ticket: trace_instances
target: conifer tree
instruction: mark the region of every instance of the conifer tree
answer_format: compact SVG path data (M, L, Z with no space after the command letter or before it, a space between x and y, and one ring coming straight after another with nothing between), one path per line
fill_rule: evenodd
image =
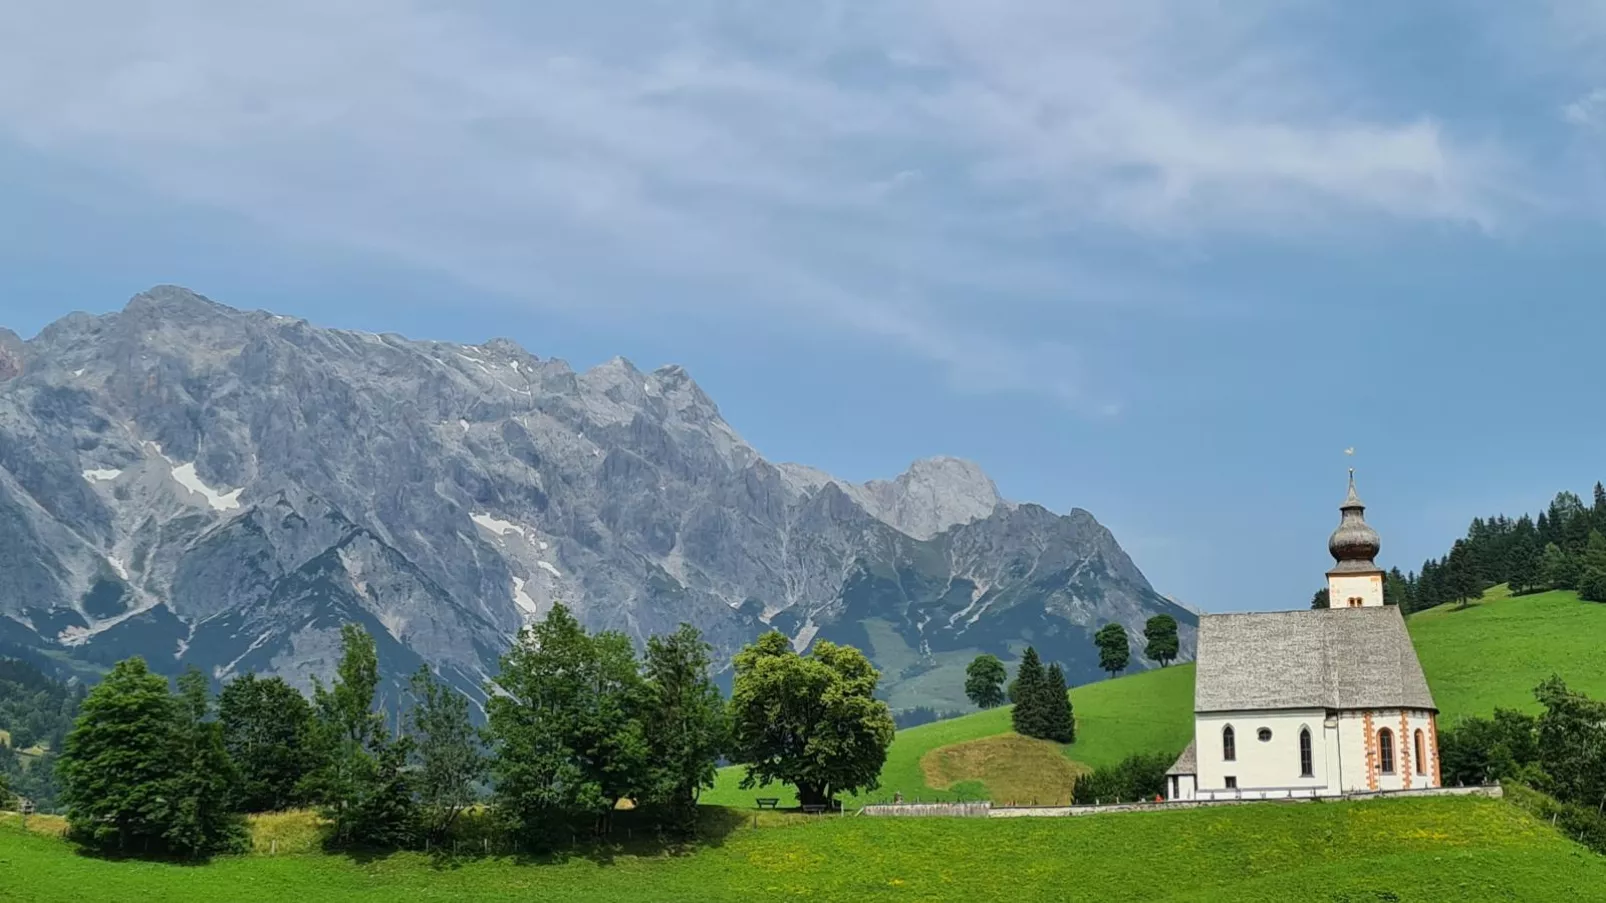
M1045 731L1041 737L1061 743L1072 743L1075 737L1074 716L1068 692L1069 688L1062 668L1056 661L1048 670L1043 683Z
M1046 676L1035 648L1027 647L1017 671L1016 678L1010 687L1010 697L1014 702L1014 708L1011 714L1014 731L1024 736L1041 737L1047 728L1043 702Z
M1328 587L1324 587L1313 594L1310 606L1311 610L1326 609L1330 607L1330 591Z

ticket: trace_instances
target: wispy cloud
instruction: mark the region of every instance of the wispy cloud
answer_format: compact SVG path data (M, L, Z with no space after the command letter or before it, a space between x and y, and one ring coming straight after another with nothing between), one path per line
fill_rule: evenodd
M1457 140L1433 117L1367 102L1321 79L1316 49L1264 2L1204 6L1183 2L831 2L816 4L636 3L626 12L506 3L451 4L406 0L253 4L107 1L13 4L0 13L0 33L24 36L0 55L0 136L128 176L183 202L206 205L303 238L374 252L537 303L673 307L678 312L745 316L867 336L944 366L960 387L1046 393L1088 412L1109 412L1114 402L1077 367L1076 339L1031 337L991 324L997 310L1104 304L1131 291L1130 274L1100 269L1075 248L1090 236L1299 236L1359 217L1491 227L1504 215L1500 156Z

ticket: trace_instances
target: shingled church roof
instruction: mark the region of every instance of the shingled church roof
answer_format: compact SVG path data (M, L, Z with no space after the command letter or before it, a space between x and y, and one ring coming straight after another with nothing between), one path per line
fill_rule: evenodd
M1374 708L1413 708L1437 711L1401 613L1391 606L1201 616L1198 629L1195 712L1306 708L1351 709Z

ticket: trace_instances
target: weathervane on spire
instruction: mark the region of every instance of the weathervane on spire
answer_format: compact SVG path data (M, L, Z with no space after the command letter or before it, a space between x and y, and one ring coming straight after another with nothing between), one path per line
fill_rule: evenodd
M1352 458L1355 454L1355 447L1350 447L1345 449L1344 454L1347 456ZM1349 473L1351 485L1353 486L1355 470L1353 466L1349 466Z

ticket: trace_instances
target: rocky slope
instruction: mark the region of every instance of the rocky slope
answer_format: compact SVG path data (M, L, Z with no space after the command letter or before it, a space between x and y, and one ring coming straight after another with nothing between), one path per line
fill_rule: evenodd
M950 458L922 461L894 481L854 485L801 465L770 463L743 441L681 367L642 372L621 358L582 373L501 339L473 347L317 328L299 319L231 309L177 287L156 287L109 316L68 315L25 343L0 330L0 642L102 664L136 652L164 670L198 664L220 679L248 670L282 673L302 686L331 667L339 623L358 620L380 638L383 665L393 678L426 662L472 694L495 669L497 656L521 625L562 599L592 628L621 630L639 639L689 620L726 654L770 626L785 630L800 648L821 637L862 645L883 669L894 705L960 705L963 664L980 649L1007 656L1028 641L1082 682L1098 675L1088 633L1113 619L1138 636L1149 615L1169 611L1184 625L1184 654L1190 653L1196 616L1160 597L1092 514L1005 503L977 466Z

